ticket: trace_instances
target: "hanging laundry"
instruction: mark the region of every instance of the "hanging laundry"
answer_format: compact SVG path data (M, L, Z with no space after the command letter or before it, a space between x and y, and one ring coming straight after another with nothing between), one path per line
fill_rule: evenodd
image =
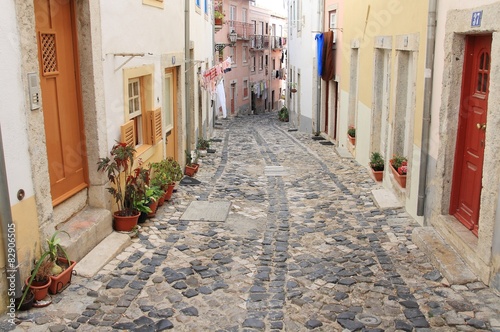
M326 81L333 80L335 73L335 53L333 49L332 50L333 44L333 39L334 35L332 31L324 32L324 41L322 53L322 57L323 69L321 75L322 79Z
M223 118L227 118L226 100L223 79L221 79L217 85L216 94L217 92L217 99L218 103L216 105L216 109L218 110L220 106L222 108Z
M321 76L322 74L322 65L323 53L324 35L322 34L316 34L315 39L317 42L317 59L318 75Z

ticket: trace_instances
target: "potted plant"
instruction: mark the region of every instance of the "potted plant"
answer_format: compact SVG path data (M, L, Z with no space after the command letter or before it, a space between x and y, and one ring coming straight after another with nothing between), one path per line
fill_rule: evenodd
M118 210L113 214L114 218L114 229L117 231L131 231L137 224L140 213L135 205L140 201L140 196L137 192L137 187L134 183L138 178L132 174L137 171L132 169L134 161L135 148L123 142L117 142L112 148L110 152L110 157L101 158L98 162L98 170L106 173L109 181L114 185L107 188L108 192L114 197Z
M207 155L207 149L211 148L210 147L210 141L200 137L199 139L198 137L197 148L198 151L202 157Z
M18 306L18 311L24 303L30 289L34 296L34 300L39 301L44 299L49 291L53 295L64 289L71 279L72 272L76 262L70 260L66 252L60 245L60 240L57 236L59 232L55 232L50 239L47 240L47 250L43 252L32 271L31 276L27 278L25 282L26 286Z
M184 174L191 177L194 176L194 175L196 171L196 167L193 166L193 162L192 159L191 154L186 151L186 163L185 170Z
M170 157L169 157L161 161L151 164L152 174L151 185L155 187L160 187L164 192L164 200L169 200L173 192L175 186L175 182L181 181L183 174L181 167L177 161Z
M288 122L289 120L289 114L288 110L286 106L284 106L279 110L278 115L278 117L280 121Z
M384 160L382 156L379 152L372 152L372 153L370 157L370 167L372 171L372 173L376 181L382 181L383 177L384 165Z
M407 158L403 156L398 155L394 155L392 159L390 161L391 166L391 170L396 180L401 187L404 188L406 187L407 164Z
M297 83L294 83L290 82L289 84L290 88L290 92L292 93L296 93L297 91Z
M355 127L351 125L351 127L350 125L347 132L348 138L349 140L352 145L355 145L356 138L356 131Z
M214 12L214 21L215 25L222 25L223 23L223 19L225 16L225 15L220 9L216 9Z

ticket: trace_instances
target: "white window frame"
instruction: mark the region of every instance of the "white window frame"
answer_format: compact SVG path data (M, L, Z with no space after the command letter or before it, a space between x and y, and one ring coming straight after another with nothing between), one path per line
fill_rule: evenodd
M336 43L337 35L337 15L336 10L333 10L329 12L329 28L333 33L333 43Z

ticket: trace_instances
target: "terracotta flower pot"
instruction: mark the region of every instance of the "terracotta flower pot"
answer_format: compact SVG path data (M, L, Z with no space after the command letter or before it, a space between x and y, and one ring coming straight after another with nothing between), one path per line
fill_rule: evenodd
M165 200L165 195L161 196L158 200L158 207L163 205Z
M196 172L196 168L195 167L186 165L185 168L185 175L192 177L195 173Z
M383 179L383 172L385 171L381 170L383 171L376 171L372 169L374 168L370 168L373 176L376 181L381 182Z
M140 214L141 213L137 212L136 215L130 216L123 216L119 215L120 211L118 211L113 214L114 216L114 224L113 224L115 231L120 231L129 232L137 225Z
M169 184L165 193L164 197L166 201L169 201L171 198L175 187L175 183L171 183L173 184Z
M348 135L348 139L350 143L354 146L356 143L356 138L351 136L348 134L347 137Z
M49 294L56 294L62 291L71 282L72 272L76 263L75 261L71 261L71 264L57 276L50 276L51 281L51 285L49 287ZM58 262L68 265L68 261L62 257L58 257Z
M51 280L49 277L45 283L33 281L31 285L29 287L34 295L34 297L35 301L39 301L44 299L48 294L48 290L51 284ZM28 286L31 276L26 279L25 284Z
M151 208L151 212L146 215L150 218L155 216L156 215L156 211L158 206L158 201L156 200L152 200L152 201L149 205L150 210Z
M395 168L391 166L391 170L393 175L395 179L402 188L406 188L406 175L400 175Z

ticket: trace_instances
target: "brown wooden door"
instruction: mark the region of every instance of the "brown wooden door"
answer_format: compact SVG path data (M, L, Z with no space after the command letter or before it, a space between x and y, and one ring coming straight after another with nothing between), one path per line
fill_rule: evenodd
M230 104L231 112L230 114L234 115L235 113L235 107L236 89L236 85L234 82L232 85L231 83L231 88L230 95L231 99Z
M468 36L466 42L460 111L457 136L457 140L450 209L449 213L453 215L476 235L479 227L478 222L479 218L480 200L482 185L482 175L485 141L487 104L488 100L491 51L491 35L486 36Z
M80 99L80 87L78 65L73 1L37 0L34 2L40 69L40 78L49 171L52 200L54 205L58 204L87 186L86 150Z

